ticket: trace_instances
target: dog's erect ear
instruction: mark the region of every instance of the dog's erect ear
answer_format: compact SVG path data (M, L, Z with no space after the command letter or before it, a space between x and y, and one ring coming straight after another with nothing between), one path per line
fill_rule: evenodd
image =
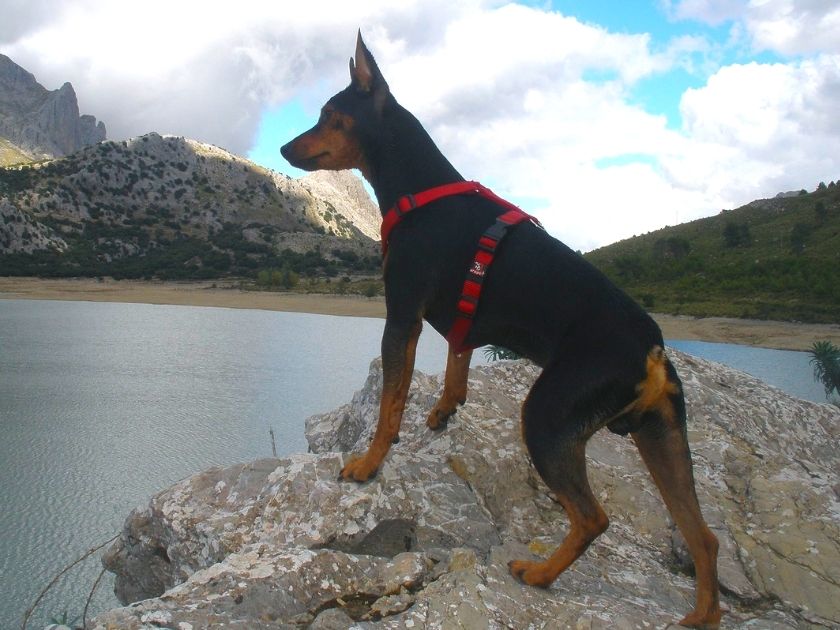
M350 65L351 84L358 92L371 93L375 97L377 106L381 109L385 99L389 92L389 88L372 55L364 44L360 31L358 32L354 64L354 58L350 58Z

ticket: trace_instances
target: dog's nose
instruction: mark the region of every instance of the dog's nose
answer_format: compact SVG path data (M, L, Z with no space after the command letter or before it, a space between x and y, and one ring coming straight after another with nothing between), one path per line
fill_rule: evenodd
M289 154L291 142L290 142L280 147L280 152L283 157L288 160L289 158Z

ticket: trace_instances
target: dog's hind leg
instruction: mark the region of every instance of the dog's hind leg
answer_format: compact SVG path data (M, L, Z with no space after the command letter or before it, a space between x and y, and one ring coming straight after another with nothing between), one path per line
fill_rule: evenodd
M430 429L435 430L444 428L448 419L454 414L458 406L465 403L467 395L467 385L469 369L472 354L471 350L456 354L450 346L448 353L443 393L431 411L427 419L427 424Z
M570 523L570 528L560 547L544 562L517 560L509 564L510 572L525 583L533 586L548 587L560 573L573 563L608 526L608 518L592 492L587 477L585 455L586 442L597 428L597 407L600 397L594 391L583 397L574 392L578 366L569 369L547 368L536 382L522 408L523 436L536 469L567 513Z
M362 456L353 458L345 465L340 474L341 479L365 481L375 474L393 442L397 440L413 372L417 344L422 328L422 322L418 321L405 325L401 325L387 320L382 340L383 388L380 404L379 418L374 436L366 453Z
M721 616L717 570L718 541L704 521L696 495L690 451L686 436L685 411L682 391L669 396L670 405L646 414L646 420L639 430L631 434L674 521L685 539L694 562L696 578L696 605L694 610L679 623L684 626L707 629L718 629ZM674 382L679 383L673 368L669 368L670 378Z

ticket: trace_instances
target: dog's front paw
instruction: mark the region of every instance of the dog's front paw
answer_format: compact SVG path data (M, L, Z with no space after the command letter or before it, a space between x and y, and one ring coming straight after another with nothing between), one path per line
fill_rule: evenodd
M378 468L378 464L371 464L368 457L364 456L353 456L343 468L339 475L339 480L362 482L366 481L375 476Z
M522 582L528 585L544 588L548 588L553 581L554 577L547 572L544 563L520 560L515 560L508 563L509 569L512 575Z
M454 415L457 410L457 405L445 405L442 401L438 401L429 414L427 418L427 425L431 430L436 431L446 428L449 419Z
M446 428L448 420L455 411L450 411L448 412L436 406L430 413L426 423L429 429L436 431Z

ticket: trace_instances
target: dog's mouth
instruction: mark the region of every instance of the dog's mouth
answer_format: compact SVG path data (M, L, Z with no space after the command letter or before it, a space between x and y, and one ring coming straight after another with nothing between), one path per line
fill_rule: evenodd
M313 170L318 170L320 161L331 153L325 151L308 157L296 159L287 159L295 167L310 171Z
M298 156L295 147L295 140L281 147L280 152L283 156L292 166L306 170L316 170L318 162L331 153L328 151L324 151L305 157Z
M330 154L328 151L324 151L309 157L303 158L302 162L315 162Z

